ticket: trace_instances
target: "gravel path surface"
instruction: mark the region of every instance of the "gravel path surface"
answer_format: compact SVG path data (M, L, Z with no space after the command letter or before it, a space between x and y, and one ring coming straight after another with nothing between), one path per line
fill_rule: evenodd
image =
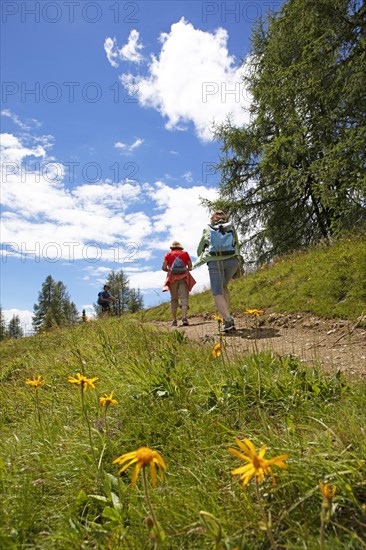
M308 314L281 314L271 313L259 318L259 326L255 328L253 318L246 316L235 316L237 331L223 336L226 346L227 352L235 354L252 353L256 351L271 350L281 355L290 354L297 356L310 365L317 364L328 371L335 372L342 371L345 375L361 377L366 377L366 316L359 319L356 323L339 319L335 320L324 319ZM184 331L188 338L211 344L219 342L218 322L212 319L210 313L199 316L194 316L189 319L190 326L184 328L179 321L177 327L171 327L169 322L154 322L154 326L159 326L165 329Z

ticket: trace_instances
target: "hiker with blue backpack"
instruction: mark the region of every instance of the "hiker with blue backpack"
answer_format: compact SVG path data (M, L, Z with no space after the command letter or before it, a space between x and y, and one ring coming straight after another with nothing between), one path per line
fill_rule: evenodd
M230 296L228 288L228 284L237 272L240 266L240 251L237 233L234 227L222 210L218 210L213 213L210 220L210 224L203 230L203 234L197 249L197 259L193 266L195 268L207 262L208 267L212 294L218 311L224 321L222 329L222 332L230 332L235 330L235 323L230 311Z
M116 298L110 294L109 289L110 291L110 286L106 284L105 284L103 288L103 291L98 292L98 300L97 302L100 307L101 305L102 314L109 313L110 313L110 302L116 300Z
M179 303L182 311L182 326L189 326L187 315L189 307L189 293L196 283L190 272L192 268L192 263L188 252L184 251L184 247L177 241L173 241L170 246L170 250L165 254L162 266L162 270L168 273L166 280L163 287L163 291L169 290L171 295L171 300L172 326L177 326L177 314Z

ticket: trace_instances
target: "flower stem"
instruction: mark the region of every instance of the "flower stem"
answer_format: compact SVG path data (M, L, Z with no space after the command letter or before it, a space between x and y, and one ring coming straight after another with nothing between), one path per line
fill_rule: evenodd
M92 440L90 423L88 417L87 413L85 408L84 393L83 385L81 385L81 396L82 412L87 424L90 445L93 457L94 463L97 464L97 461L94 449Z
M160 544L162 541L160 532L160 528L158 524L157 519L152 506L148 490L147 478L146 473L146 468L144 465L142 469L143 477L143 483L145 496L146 500L156 532L157 536L157 540Z
M44 436L42 422L41 413L38 396L38 390L36 387L35 397L36 407L38 420L41 432L43 443L44 441Z
M108 429L107 416L107 407L108 409L107 404L104 408L104 426L105 434L107 437L108 433Z
M324 550L324 536L325 528L327 523L328 515L328 510L329 506L327 502L323 500L322 505L321 515L320 536L320 550Z
M266 532L271 545L271 548L274 550L278 549L277 548L269 522L263 507L260 495L259 489L259 485L257 477L256 478L256 493L259 506L264 526L265 526Z
M254 331L252 328L252 331L254 335L254 344L257 355L258 353L257 339L258 327L258 318L259 317L255 316L254 321Z
M324 515L321 515L321 519L320 534L320 549L323 550L324 548L324 536L325 522L323 516Z

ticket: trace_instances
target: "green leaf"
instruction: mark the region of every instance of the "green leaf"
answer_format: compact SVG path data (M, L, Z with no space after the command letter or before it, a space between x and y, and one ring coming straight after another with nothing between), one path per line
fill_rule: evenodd
M88 495L88 497L93 499L94 500L105 503L109 502L108 501L108 500L105 496L99 495Z
M102 516L113 521L118 523L122 525L123 521L119 513L114 509L108 506L106 506L103 511L102 514Z
M116 493L111 492L111 498L113 505L113 506L115 510L120 511L122 507L120 501L119 497L115 494Z

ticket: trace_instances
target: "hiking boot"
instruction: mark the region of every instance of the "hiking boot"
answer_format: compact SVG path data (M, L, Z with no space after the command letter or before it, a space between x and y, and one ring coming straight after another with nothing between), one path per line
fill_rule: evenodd
M177 321L175 320L173 320L171 324L172 327L176 327L177 325Z
M185 318L183 319L182 320L182 326L189 326L188 320Z
M222 329L221 327L221 332L225 333L229 332L234 331L236 330L234 320L232 317L229 317L224 319L224 323Z

